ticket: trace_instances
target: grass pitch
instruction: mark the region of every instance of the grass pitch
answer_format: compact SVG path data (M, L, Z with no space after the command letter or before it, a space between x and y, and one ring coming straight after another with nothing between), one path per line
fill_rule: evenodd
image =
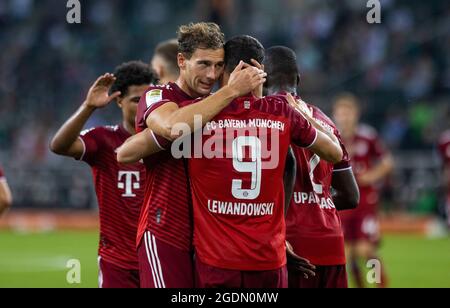
M97 262L97 250L98 234L94 232L58 232L38 234L29 234L6 232L0 232L0 287L4 288L17 287L32 288L36 287L77 288L97 288L98 275ZM385 235L381 253L389 277L390 287L445 287L450 288L450 237L438 239L428 239L418 236ZM68 268L68 261L74 259L79 260L81 267L81 284L69 284L66 277L71 268Z

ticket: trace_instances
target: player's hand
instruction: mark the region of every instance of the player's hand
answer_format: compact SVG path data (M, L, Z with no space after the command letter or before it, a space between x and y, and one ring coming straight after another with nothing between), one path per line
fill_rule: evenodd
M114 83L116 79L113 74L107 73L106 75L100 76L92 86L89 91L85 102L86 106L93 109L105 107L112 101L121 95L121 92L116 92L111 95L109 95L110 88Z
M305 117L308 119L311 119L313 115L312 116L312 111L307 105L304 101L300 100L296 100L289 92L286 96L286 98L290 105L299 112Z
M288 266L290 270L299 271L297 272L303 273L304 277L307 279L310 277L314 277L316 276L315 271L316 267L312 264L311 265L310 261L297 255L294 251L292 245L288 242L286 240L286 250Z
M263 83L252 91L252 93L255 97L260 98L264 97L263 96L263 89L264 83ZM261 64L254 59L251 59L251 63L257 68L263 71L265 71L265 68L263 64Z
M245 63L246 62L241 61L230 76L228 86L234 91L236 98L247 94L251 92L257 88L263 85L266 81L267 74L262 70L258 68Z

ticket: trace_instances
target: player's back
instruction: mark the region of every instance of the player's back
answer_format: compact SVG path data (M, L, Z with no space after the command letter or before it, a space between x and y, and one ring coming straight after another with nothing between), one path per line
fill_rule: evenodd
M202 144L203 150L202 157L189 159L189 169L194 205L194 242L198 258L204 263L216 267L240 270L272 270L282 267L285 263L285 235L283 178L286 156L292 138L301 146L309 146L314 142L317 133L305 119L294 111L282 97L267 97L259 100L254 97L244 97L234 101L204 128Z
M337 165L321 160L319 156L308 150L297 146L293 144L292 146L297 165L297 173L293 196L286 220L287 226L287 240L293 245L294 251L317 265L332 265L345 264L344 239L340 219L333 201L331 187L333 172L350 168L349 161L345 148L341 142L344 154L344 160ZM334 134L340 139L339 133L335 125L319 108L309 105L312 115L323 128Z
M85 147L84 155L80 158L91 166L99 208L100 224L100 236L99 255L106 261L127 269L138 269L135 241L139 216L144 194L145 168L143 164L139 163L128 165L119 164L116 159L116 151L131 135L121 126L111 126L99 127L82 132L80 137Z

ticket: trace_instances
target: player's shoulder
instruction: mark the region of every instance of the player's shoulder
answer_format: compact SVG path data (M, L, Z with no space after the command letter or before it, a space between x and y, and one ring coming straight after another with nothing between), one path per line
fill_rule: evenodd
M104 125L106 126L101 126L89 128L84 130L79 134L82 136L91 135L93 134L98 135L102 135L115 134L119 132L121 130L120 129L119 125Z
M367 139L365 140L373 141L378 139L378 134L377 130L373 127L369 125L365 124L360 124L358 127L357 132L357 136L362 139Z
M257 110L264 113L269 113L275 115L285 115L289 111L290 107L287 100L285 96L281 95L269 95L271 96L266 96L262 98L253 98L253 102L251 102L255 108Z
M145 92L144 97L145 95L145 100L147 107L148 107L171 96L174 91L174 87L173 85L169 83L170 84L158 85L150 85Z
M174 89L173 83L170 83L166 84L159 84L155 85L153 84L148 87L146 91L146 93L150 92L151 91L173 91Z
M318 107L309 103L306 104L311 108L313 112L313 116L320 124L326 128L330 128L333 130L337 130L336 124L334 122L325 112Z

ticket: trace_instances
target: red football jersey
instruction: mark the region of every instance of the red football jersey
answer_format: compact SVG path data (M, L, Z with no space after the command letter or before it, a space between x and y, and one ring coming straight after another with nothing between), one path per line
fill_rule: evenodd
M4 173L1 167L0 168L0 180L4 180L5 179L4 174Z
M286 220L287 228L287 239L292 245L297 254L306 258L316 265L325 266L346 264L344 238L341 222L333 201L331 187L333 172L337 172L351 168L348 155L341 139L339 132L334 124L321 110L316 107L308 105L312 112L314 118L327 130L335 134L340 141L344 154L342 162L336 165L321 160L320 157L308 150L292 145L297 164L297 172L294 193L288 212Z
M286 264L285 242L284 191L283 179L286 157L291 140L299 146L307 147L313 144L318 133L306 119L289 106L283 96L258 99L254 97L247 97L236 99L213 120L205 125L202 139L203 155L189 159L189 173L191 184L194 209L194 243L197 256L201 262L214 267L246 271L261 271L278 269Z
M169 151L164 151L143 159L147 170L147 178L144 202L139 221L137 243L138 247L145 232L150 231L160 240L182 250L192 250L192 206L187 173L187 167L185 159L174 159ZM192 99L174 83L169 83L168 85L152 86L148 89L140 101L136 120L138 132L147 129L146 120L150 113L166 103L173 102L178 104Z
M91 166L98 201L100 221L100 233L99 256L106 261L125 269L138 270L138 263L135 242L139 215L144 195L145 169L144 165L140 163L129 165L122 165L117 162L116 151L131 135L121 126L109 126L87 130L81 133L80 138L86 147L81 159Z
M387 154L387 151L384 145L380 139L375 129L366 125L361 125L352 140L344 140L346 146L349 153L356 179L358 179L358 176L375 166L375 164ZM364 186L358 183L360 191L360 203L357 209L350 211L355 213L370 213L374 214L376 213L379 200L379 189L378 185ZM339 214L342 215L346 215L349 211L345 211Z

